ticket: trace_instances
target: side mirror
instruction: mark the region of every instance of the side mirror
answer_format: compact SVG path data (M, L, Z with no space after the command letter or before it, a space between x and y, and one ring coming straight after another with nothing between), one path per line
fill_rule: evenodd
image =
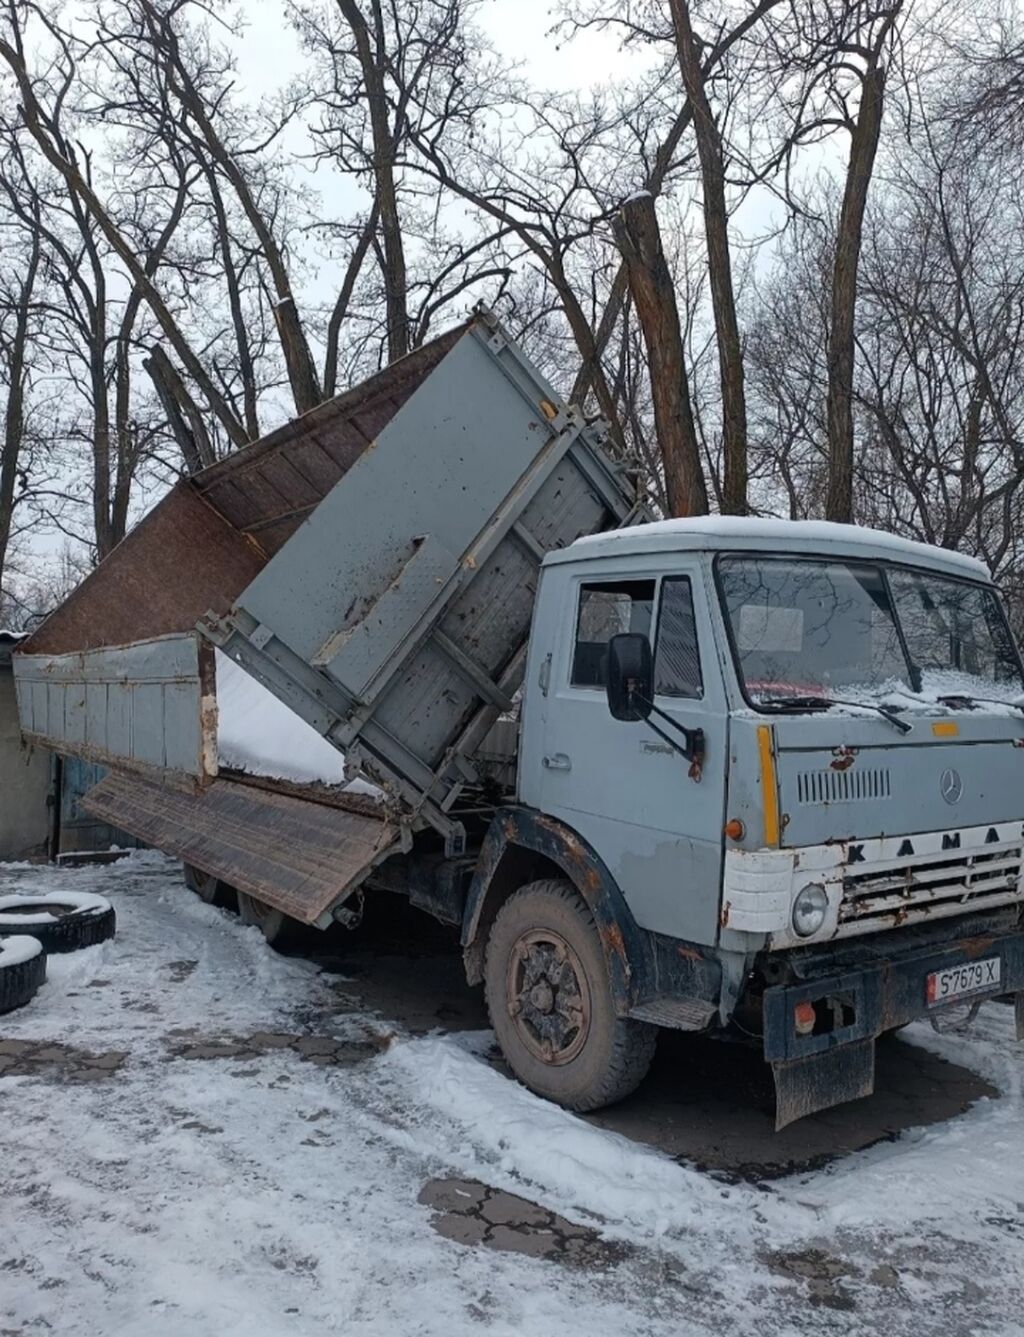
M653 661L650 643L645 635L638 633L624 633L612 637L608 643L606 685L609 710L613 718L626 722L638 722L647 718L650 713L653 694Z

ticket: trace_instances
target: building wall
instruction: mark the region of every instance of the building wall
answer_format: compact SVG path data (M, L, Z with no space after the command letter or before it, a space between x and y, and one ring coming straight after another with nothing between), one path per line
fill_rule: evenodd
M45 853L50 820L47 799L50 787L50 754L41 748L29 749L22 746L12 673L8 664L0 667L0 860L16 859Z

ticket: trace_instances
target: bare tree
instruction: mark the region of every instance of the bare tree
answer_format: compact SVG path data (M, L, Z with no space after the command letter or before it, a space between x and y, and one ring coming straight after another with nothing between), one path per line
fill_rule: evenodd
M41 264L42 242L40 231L37 226L22 234L21 245L12 245L9 255L15 257L15 264L5 267L0 282L0 382L4 396L4 424L2 454L0 461L0 589L3 584L17 501L29 491L28 461L26 457L26 398L31 370L31 343L34 325L33 312ZM8 235L4 245L9 245L15 240Z
M289 10L309 58L309 72L295 96L305 109L318 162L360 189L368 202L355 219L320 219L316 227L343 259L336 300L328 310L324 386L335 388L345 343L350 357L362 341L380 341L380 356L391 361L417 346L449 311L459 310L471 293L485 290L493 303L508 283L509 267L497 244L500 223L469 235L457 224L451 226L445 188L423 181L416 141L426 142L439 155L470 138L479 82L486 83L492 58L468 19L472 6L458 0L291 0Z
M866 206L880 140L891 62L898 47L905 0L791 0L789 20L774 36L775 60L791 74L779 100L783 122L789 121L772 167L787 163L786 188L791 201L789 167L799 149L844 131L849 136L850 148L835 235L830 280L831 293L827 355L828 488L825 507L829 519L849 523L853 518L854 424L853 403L857 286Z
M168 303L109 208L103 202L82 166L80 150L65 136L61 128L64 107L78 74L72 39L52 21L40 19L38 9L19 0L6 0L4 36L0 36L0 55L13 73L20 98L22 123L48 164L61 176L72 200L86 213L136 285L174 351L232 441L239 446L249 439L227 400L187 340ZM25 34L30 19L40 23L54 49L45 77L34 77L28 70Z

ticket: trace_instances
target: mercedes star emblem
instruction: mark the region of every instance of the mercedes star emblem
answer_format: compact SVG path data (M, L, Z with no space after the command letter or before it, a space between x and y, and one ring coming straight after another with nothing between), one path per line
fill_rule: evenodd
M958 771L952 768L947 768L941 773L939 785L942 798L949 804L956 804L961 797L963 790L963 784L962 779Z

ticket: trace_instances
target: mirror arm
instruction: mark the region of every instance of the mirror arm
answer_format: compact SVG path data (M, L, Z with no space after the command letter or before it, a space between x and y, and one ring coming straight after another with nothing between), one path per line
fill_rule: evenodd
M699 767L703 760L705 752L705 735L702 729L691 730L682 725L671 716L634 690L632 694L647 710L662 719L683 737L684 746L680 746L674 739L663 730L651 722L649 718L645 721L652 730L685 758Z

